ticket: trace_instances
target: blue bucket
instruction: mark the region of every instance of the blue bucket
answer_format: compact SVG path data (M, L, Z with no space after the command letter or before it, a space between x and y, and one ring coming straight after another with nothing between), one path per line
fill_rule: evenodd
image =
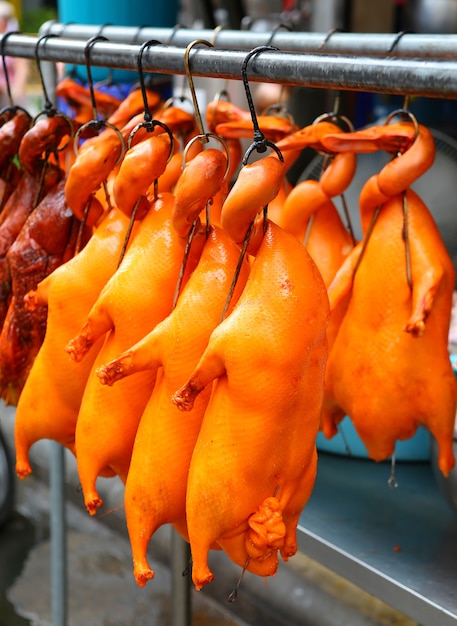
M116 26L129 26L172 27L176 25L178 13L178 0L158 0L154 2L144 2L144 0L111 0L107 3L90 0L58 0L57 4L59 21L63 24L72 23L87 25L97 25L101 27L105 24ZM113 82L128 83L136 83L138 79L137 71L121 70L114 70L110 73L107 69L95 67L91 69L92 78L96 82L112 78ZM84 66L75 66L77 76L83 81L88 78Z
M316 441L318 451L357 458L368 458L367 449L357 433L349 417L347 415L338 426L338 433L330 439L327 439L320 431ZM420 426L417 430L414 436L406 440L396 442L395 449L395 457L397 461L428 461L430 458L430 434L424 427Z

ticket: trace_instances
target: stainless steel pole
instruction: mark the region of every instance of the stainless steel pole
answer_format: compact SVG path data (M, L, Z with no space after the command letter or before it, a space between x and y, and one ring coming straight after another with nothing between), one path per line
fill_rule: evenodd
M50 515L51 553L51 613L53 626L67 626L68 620L67 602L68 588L67 559L67 535L65 507L65 452L63 446L53 441L50 444L50 504L51 508ZM55 100L55 91L57 76L55 63L41 63L41 68L46 89L51 100Z
M272 38L271 32L260 32L248 30L232 30L223 28L216 33L212 29L179 27L175 28L164 28L144 26L140 27L129 27L106 25L103 29L103 36L111 41L121 43L141 43L152 39L160 41L165 45L171 44L182 47L197 39L204 39L221 48L249 50L260 45L271 44L283 51L306 53L385 56L391 54L396 57L433 58L457 58L457 36L452 34L381 33L321 32L299 32L284 30L277 30ZM46 22L41 29L41 33L51 33L67 38L87 40L100 33L100 25L85 25L72 23Z
M50 516L51 551L51 610L53 626L67 626L67 611L67 556L66 533L65 500L64 492L65 482L65 465L64 448L56 442L51 442L50 457L50 503L51 507Z
M172 584L172 603L171 626L190 626L191 622L191 586L190 563L190 553L188 543L183 540L177 532L173 531L172 540L172 560L171 564Z
M250 61L247 70L248 81L279 83L297 86L404 95L420 95L429 97L452 98L457 97L457 57L453 59L421 59L357 56L287 52L267 50L256 55ZM193 76L242 80L242 67L247 52L240 50L225 50L215 47L195 46L190 55ZM136 70L140 46L136 44L125 44L101 41L91 46L91 63L95 66ZM143 52L142 63L143 71L182 76L186 73L183 48L172 45L157 44L148 48ZM85 65L85 41L54 37L40 43L40 58L44 60ZM9 36L5 44L5 55L34 58L37 39L33 36L17 34Z

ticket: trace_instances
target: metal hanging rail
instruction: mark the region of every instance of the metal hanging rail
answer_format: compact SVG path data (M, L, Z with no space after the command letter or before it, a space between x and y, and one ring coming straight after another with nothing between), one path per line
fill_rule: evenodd
M429 97L452 98L457 97L457 59L413 59L394 57L377 57L291 52L268 50L255 55L250 61L247 70L247 77L249 81L280 83L297 86L405 95L420 95ZM241 80L243 63L247 53L242 50L228 50L213 46L194 46L190 57L193 76ZM136 70L140 45L108 41L97 41L91 48L90 57L92 65L120 69ZM142 59L143 71L184 76L186 72L183 48L175 45L155 44L145 50ZM51 36L40 41L39 54L41 60L85 65L85 41L59 36ZM4 51L6 56L34 58L39 37L12 33L5 42Z
M132 43L154 39L166 44L172 43L177 46L185 46L197 39L203 39L211 42L221 48L249 50L260 45L271 44L286 52L318 53L353 55L364 55L406 57L416 57L424 59L457 59L457 35L399 33L395 34L375 33L347 33L338 31L327 33L305 32L294 32L279 29L274 32L258 32L254 30L227 30L223 28L218 30L188 28L181 26L170 28L163 28L146 26L136 27L85 25L50 21L44 24L41 29L43 33L49 33L75 39L88 39L103 32L103 36L111 41L121 43Z

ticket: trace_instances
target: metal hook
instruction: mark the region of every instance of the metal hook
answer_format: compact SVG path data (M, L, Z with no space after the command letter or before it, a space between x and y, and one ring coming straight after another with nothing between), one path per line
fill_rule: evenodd
M108 69L107 67L107 74L106 78L96 84L99 86L104 85L110 86L113 85L113 68L109 67ZM100 26L97 36L101 36L103 31L107 26L111 26L113 24L109 22L106 22Z
M395 116L399 116L405 118L409 118L412 123L413 123L415 131L415 138L416 140L420 132L419 124L415 115L405 108L400 108L402 109L397 109L391 112L387 117L385 121L385 125L388 125Z
M266 151L267 147L271 147L276 153L280 161L284 163L284 158L282 153L278 147L272 142L264 139L262 142L262 149L259 150L259 145L255 141L250 145L246 151L242 161L242 165L244 166L247 164L249 157L255 149L259 153Z
M132 39L131 43L133 44L137 44L142 42L144 40L140 40L140 35L142 30L149 27L149 25L145 24L141 25L137 28L137 31Z
M320 115L314 119L313 124L319 123L323 121L328 121L333 122L337 124L341 122L346 126L347 132L354 132L354 127L350 119L343 115L335 112L327 112L329 113L324 113Z
M60 31L59 36L63 37L66 29L68 25L69 26L75 24L75 22L71 21L70 22L62 23L60 24L61 28ZM48 31L46 32L50 32L50 30L53 25L57 25L59 24L58 20L53 20L49 25Z
M268 41L266 45L272 45L273 39L277 32L282 28L287 29L290 33L293 30L291 26L285 23L280 23L276 25L276 26L272 31ZM285 90L285 85L281 83L281 86L278 98L278 105L281 105L283 98Z
M169 44L171 43L174 36L179 29L185 29L188 27L179 23L172 28L172 31L168 40L167 44Z
M186 74L192 98L195 114L197 124L200 131L202 138L206 136L196 94L196 92L192 75L190 68L190 61L189 57L191 49L196 45L203 44L209 47L214 47L211 43L205 40L199 39L192 42L186 47L184 59ZM206 138L205 144L208 140Z
M407 282L410 289L412 292L413 288L412 272L411 263L410 238L409 235L409 208L407 196L406 191L403 191L402 196L403 227L403 238L405 246L405 254L406 276Z
M395 37L391 45L387 51L387 54L391 54L393 52L395 48L398 44L400 40L404 35L408 33L408 31L406 30L401 30L403 31L398 32Z
M328 31L326 36L319 46L318 45L318 50L322 50L327 44L330 39L334 34L338 32L342 32L342 29L337 28L333 28ZM333 109L336 113L339 111L340 102L341 98L341 90L335 90L335 96L334 100Z
M235 270L229 290L220 319L220 323L224 320L233 296L234 291L238 280L242 265L246 256L249 243L255 220L252 220L249 225L243 241L243 244L240 252Z
M203 136L208 140L212 138L221 144L226 154L227 160L227 165L226 170L224 176L222 180L222 184L225 182L229 173L231 164L230 159L230 153L226 141L219 135L212 133L207 133ZM183 151L182 164L183 170L187 159L187 154L190 148L195 141L202 139L202 135L196 135L189 140L186 145Z
M41 61L39 57L39 49L41 42L51 37L58 37L58 34L49 33L43 35L37 40L35 48L35 58L37 69L39 74L44 98L45 102L44 106L44 110L50 115L54 114L55 108L48 96L48 95L43 75L41 65Z
M164 123L158 120L153 119L149 121L144 121L139 123L133 128L128 137L127 149L130 149L132 144L133 138L140 128L146 128L147 132L152 132L158 126L162 127L168 135L170 140L170 150L167 162L168 163L173 155L174 151L174 137L172 132L170 128Z
M242 78L254 129L254 133L253 142L246 152L242 163L245 165L250 154L255 150L259 153L264 153L268 146L272 147L277 153L281 161L284 160L281 151L271 142L267 141L259 126L251 93L247 76L247 66L250 59L257 54L264 51L278 51L278 48L271 46L259 46L250 51L246 56L242 65Z
M275 35L282 27L290 32L293 30L291 26L287 24L283 23L278 23L272 31L266 45L272 45L272 42Z
M96 35L88 40L86 44L84 49L84 53L86 64L86 69L92 107L93 116L93 120L99 122L101 127L102 122L98 118L98 116L93 82L90 61L90 50L93 45L98 41L108 41L107 38L101 35Z
M172 305L172 311L175 308L178 300L183 282L185 272L190 253L190 249L197 232L197 227L199 222L198 218L195 218L191 225L187 238L182 261L174 294Z
M263 51L279 51L275 46L259 46L250 51L245 58L242 65L242 78L248 104L254 128L254 144L256 144L257 150L259 152L265 152L266 148L265 143L265 138L259 127L254 105L247 77L247 66L250 59L254 56Z
M14 107L14 103L12 97L9 76L5 58L5 54L4 49L6 41L10 35L18 34L18 31L13 31L4 33L1 39L0 48L0 55L1 53L3 67L7 93L9 102L10 103L10 107Z
M144 118L145 126L151 123L152 115L150 111L146 92L146 88L142 64L142 59L144 50L150 46L155 45L161 45L161 42L157 40L149 40L142 44L138 53L137 62L138 75L142 94L144 109Z
M217 35L218 35L221 30L223 30L224 26L223 25L219 25L215 27L213 31L213 36L211 40L211 45L215 46L216 44Z
M318 47L319 50L323 49L333 35L334 34L338 32L342 32L342 30L338 28L332 28L327 32L326 36L319 46Z
M228 602L232 603L236 601L238 593L242 580L247 569L249 565L250 557L249 555L246 560L245 564L239 577L234 589L230 593L227 598Z
M121 148L119 156L114 166L115 168L122 160L125 153L125 141L121 131L113 124L107 121L98 118L94 88L91 71L90 62L90 49L95 42L100 41L107 41L108 38L98 35L88 40L85 46L84 51L88 83L92 106L93 116L92 120L82 125L75 134L73 145L74 151L76 155L78 154L79 140L85 129L89 128L98 132L103 128L109 128L114 131L119 139ZM107 187L106 181L104 181L105 195L109 206L110 204L109 193Z
M149 40L141 45L138 55L137 61L138 75L142 94L144 109L144 121L136 125L130 133L128 140L128 149L130 149L133 138L137 131L141 128L145 128L148 132L152 132L158 125L162 127L168 135L170 140L170 151L168 161L170 160L174 151L174 138L172 132L168 126L158 120L154 120L150 111L147 97L142 64L142 59L144 51L146 48L152 45L161 45L161 42L157 40Z
M401 30L403 31L398 32L393 41L387 52L387 54L391 54L394 50L403 36L409 32L409 31L405 30ZM409 101L410 97L409 95L405 95L403 106L404 109L407 109L409 105Z

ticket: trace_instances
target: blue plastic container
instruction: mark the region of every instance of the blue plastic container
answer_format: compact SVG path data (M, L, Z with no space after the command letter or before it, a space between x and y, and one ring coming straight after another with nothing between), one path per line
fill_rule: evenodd
M93 25L132 26L171 27L176 26L178 13L178 0L160 0L145 2L141 0L111 0L107 2L98 2L94 0L57 0L58 20L63 24L70 23ZM103 68L93 67L91 73L94 81L100 81L112 76L113 81L134 83L138 80L137 71L121 70L113 70L111 74ZM76 66L77 76L84 80L86 76L85 66Z
M346 456L351 456L355 458L368 458L367 451L363 442L358 435L350 419L346 416L339 425L339 432L329 440L320 431L316 442L318 451L326 452ZM428 461L430 458L430 434L425 428L419 427L415 435L409 439L402 441L396 441L395 454L396 461Z

